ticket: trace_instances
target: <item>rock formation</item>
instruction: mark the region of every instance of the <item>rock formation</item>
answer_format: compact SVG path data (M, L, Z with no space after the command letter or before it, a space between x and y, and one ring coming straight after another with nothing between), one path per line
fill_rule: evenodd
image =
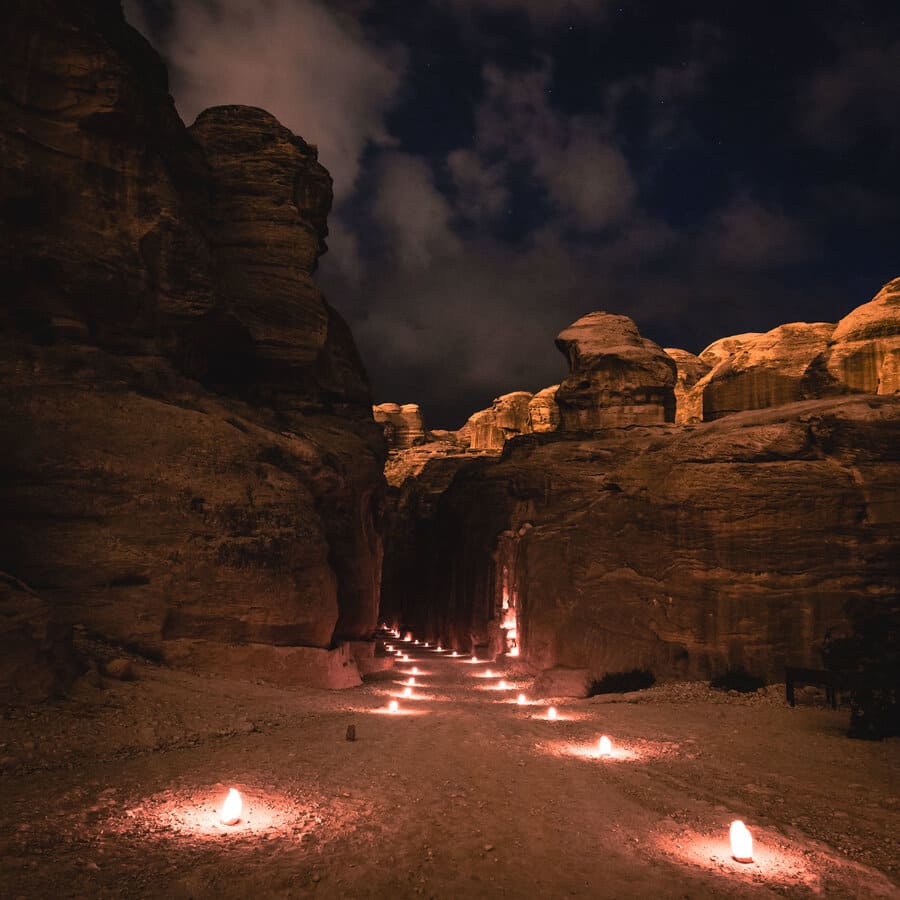
M409 404L399 405L395 403L383 403L373 407L373 415L376 422L382 425L386 441L389 447L394 450L404 450L427 441L424 422L420 407L416 404Z
M836 325L823 361L824 368L830 379L852 391L882 394L894 394L900 391L900 277L888 283L872 301L857 308Z
M675 423L680 424L692 424L703 420L703 399L702 392L692 390L695 386L710 370L710 364L685 350L674 348L665 348L665 352L676 362L677 375L674 389L676 402Z
M165 68L149 45L125 23L117 2L27 4L18 0L4 7L0 143L0 259L7 288L0 302L0 459L0 567L45 604L56 626L76 624L114 641L200 669L328 684L353 682L355 669L332 643L369 636L376 622L381 560L382 439L373 420L367 380L348 329L310 280L325 239L331 181L312 148L260 109L221 107L203 113L189 132L180 121L168 92Z
M729 345L719 342L701 353L701 360L712 364L712 369L692 388L694 396L702 400L703 421L710 421L735 412L777 406L823 394L810 374L815 371L814 363L825 350L835 327L830 323L792 323L775 328L765 334L747 335L732 340Z
M642 337L633 321L627 317L603 312L594 312L576 321L557 336L556 345L569 359L570 373L557 389L556 396L560 417L560 430L569 432L588 431L627 424L660 424L674 421L676 369L675 363L657 344Z
M525 391L518 391L497 397L490 408L474 413L459 432L460 437L472 450L501 450L508 438L531 432L529 408L533 395Z
M845 625L844 603L857 597L890 597L900 579L900 458L900 397L841 393L796 402L794 392L812 383L830 349L829 326L790 326L762 335L746 335L713 344L700 366L683 356L680 369L729 366L740 378L753 367L733 360L767 362L784 372L764 390L774 406L732 413L688 428L661 423L669 366L637 365L626 355L572 345L571 329L563 345L572 353L574 383L587 356L585 387L570 392L581 405L560 404L564 428L557 433L524 435L505 445L502 456L432 461L406 479L388 531L397 538L386 559L384 596L407 625L464 651L475 645L518 654L517 662L532 673L562 667L592 676L639 667L650 667L658 677L707 677L741 665L770 680L781 680L785 664L820 666L818 651L826 630ZM620 398L632 401L638 384L651 385L646 371L656 371L656 403L630 403L635 419L625 419L623 403L614 413L625 427L606 424L592 433L565 431L566 425L601 422L614 395L601 380L606 369L619 373ZM634 349L642 342L626 321L620 327ZM646 415L655 427L639 424Z
M554 385L540 391L534 395L529 404L529 414L530 430L535 433L547 433L557 430L559 423L559 409L555 398L559 385Z

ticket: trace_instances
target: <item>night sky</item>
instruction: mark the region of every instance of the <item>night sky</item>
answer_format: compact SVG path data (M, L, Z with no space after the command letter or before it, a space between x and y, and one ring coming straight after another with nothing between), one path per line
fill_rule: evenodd
M406 3L371 0L125 0L126 15L168 59L176 104L187 123L210 104L241 103L264 107L312 144L336 181L328 252L317 275L329 302L347 317L370 373L375 401L419 402L430 427L457 427L503 392L541 389L560 380L567 368L552 339L571 321L597 308L630 315L648 338L695 352L728 333L767 330L786 321L836 321L900 273L900 2L695 0L569 0L421 0Z

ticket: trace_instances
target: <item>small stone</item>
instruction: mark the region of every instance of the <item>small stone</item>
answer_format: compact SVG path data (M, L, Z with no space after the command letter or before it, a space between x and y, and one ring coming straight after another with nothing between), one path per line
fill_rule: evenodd
M105 667L106 674L110 677L123 681L132 680L135 678L135 670L130 660L123 658L117 658L108 662Z
M495 846L489 843L485 843L483 847L484 851L489 852L493 850Z

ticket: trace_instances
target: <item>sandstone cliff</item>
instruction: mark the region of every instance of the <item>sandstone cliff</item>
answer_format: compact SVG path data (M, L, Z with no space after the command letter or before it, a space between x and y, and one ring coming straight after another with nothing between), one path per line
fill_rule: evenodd
M826 630L844 624L844 602L852 598L890 596L900 582L900 397L846 394L796 402L793 394L812 361L828 351L831 326L787 327L765 335L745 335L715 344L699 364L682 357L680 371L739 360L774 361L786 371L767 394L774 407L736 412L687 428L665 422L675 364L659 364L655 344L647 348L632 322L589 316L591 344L570 334L561 346L571 357L570 390L578 405L560 404L564 424L605 423L598 430L524 435L506 443L500 457L428 463L405 482L389 532L397 538L386 559L385 600L400 611L403 623L466 651L475 644L514 654L532 672L560 665L595 675L646 665L660 676L710 676L740 665L774 681L782 678L784 663L820 665L818 650ZM609 320L611 335L598 333Z
M7 286L0 304L0 414L3 420L0 489L0 567L43 599L57 624L80 624L104 637L198 668L332 684L354 682L352 660L328 654L335 639L366 637L375 625L380 578L383 442L373 422L367 380L347 327L321 296L311 277L324 244L332 187L312 148L262 110L226 106L203 113L189 132L169 98L165 68L149 45L123 21L119 4L100 0L79 4L17 2L4 6L0 143L0 258Z

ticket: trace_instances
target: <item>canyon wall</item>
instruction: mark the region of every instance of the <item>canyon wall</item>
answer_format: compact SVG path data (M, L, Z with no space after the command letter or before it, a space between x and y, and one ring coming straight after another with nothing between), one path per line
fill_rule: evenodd
M851 313L847 320L864 320L877 345L867 348L855 330L835 341L835 326L802 324L721 341L699 356L673 354L671 365L622 318L595 313L562 334L558 344L569 356L571 372L559 391L561 430L507 440L500 456L420 465L404 482L386 564L385 601L402 596L403 623L465 651L476 645L513 656L531 672L561 666L584 670L588 676L646 666L660 677L708 677L740 665L770 680L781 680L785 664L820 666L819 648L827 629L845 626L844 604L850 599L896 595L900 581L900 397L879 387L889 382L897 333L886 298L898 298L898 280L879 293L875 310ZM882 373L859 385L815 373L840 371ZM670 395L682 398L697 388L687 415L672 423ZM699 421L713 407L711 421Z
M120 644L200 670L336 685L358 682L352 659L335 643L367 638L375 625L380 581L384 442L372 417L368 380L347 327L311 279L326 239L332 182L314 150L262 110L233 106L206 110L189 130L181 123L168 92L166 69L154 51L123 19L119 3L100 0L76 4L15 1L3 6L0 69L0 218L4 290L0 304L0 571L6 573L0 641L25 640L21 597L40 598L30 639L46 657L47 635L75 624Z

